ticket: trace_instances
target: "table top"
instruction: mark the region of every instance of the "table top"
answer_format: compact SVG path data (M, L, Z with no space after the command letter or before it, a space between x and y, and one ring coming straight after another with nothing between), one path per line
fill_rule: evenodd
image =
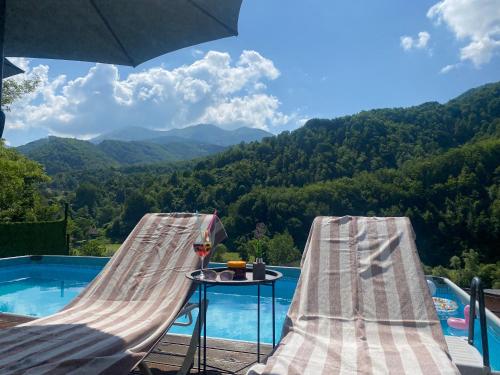
M282 277L282 273L270 269L266 269L266 280L253 280L253 273L251 268L246 268L246 279L240 280L220 280L219 276L214 280L203 279L199 279L199 276L202 270L198 270L191 272L186 273L186 277L190 279L194 282L198 284L218 285L233 286L258 285L259 284L273 283L274 282ZM229 269L225 267L219 267L217 268L208 268L211 270L219 272Z

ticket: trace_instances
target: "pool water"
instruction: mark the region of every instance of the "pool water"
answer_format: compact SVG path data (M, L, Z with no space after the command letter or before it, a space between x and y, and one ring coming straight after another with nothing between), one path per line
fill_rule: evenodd
M448 336L460 336L464 337L468 335L468 330L459 330L448 326L447 321L448 317L464 318L464 305L452 289L445 285L441 285L437 289L435 296L452 300L456 302L458 307L454 313L438 313L443 331L444 334ZM494 329L491 325L487 325L489 355L491 368L500 372L500 332ZM482 348L481 333L479 320L478 317L475 321L474 336L474 346L482 353Z
M207 318L207 336L234 340L257 341L257 286L241 286L239 287L217 287L209 288L207 294L208 303ZM275 288L276 297L275 301L276 321L276 343L280 339L282 327L297 284L297 278L285 276L277 282ZM261 323L260 338L262 343L272 343L272 296L270 286L261 286L261 309L260 313ZM172 326L171 333L192 334L193 326L186 327ZM191 302L198 303L198 293L196 292L191 299Z
M31 262L28 257L22 264L10 262L6 259L0 260L0 312L42 317L55 313L61 309L83 290L86 285L99 273L107 260L101 259L98 264L95 258L88 260L76 257L55 257L64 260L63 265L44 258L43 262ZM213 287L208 289L207 335L211 337L255 342L257 338L257 286L240 287ZM285 276L276 283L276 340L279 341L284 321L296 287L299 274L299 269L277 268ZM272 303L270 286L261 286L261 343L272 343ZM449 316L462 317L464 306L457 295L449 287L441 285L437 289L436 296L453 300L458 304L458 309L452 314L440 316L441 324L445 335L466 336L467 332L454 329L447 325L446 320ZM499 331L488 325L488 337L490 353L490 361L493 369L500 370L500 344ZM191 335L195 324L187 327L173 326L170 332ZM475 345L482 353L479 321L476 320ZM198 303L198 294L196 293L191 297L192 302ZM193 318L197 318L195 310Z
M82 291L85 286L100 272L101 267L88 267L52 264L23 264L23 265L0 268L0 312L11 313L36 317L41 317L53 314L61 309Z

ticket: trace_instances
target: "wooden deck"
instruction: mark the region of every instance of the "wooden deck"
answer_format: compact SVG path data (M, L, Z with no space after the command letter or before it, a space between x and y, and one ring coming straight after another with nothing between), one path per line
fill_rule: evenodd
M245 374L249 367L256 362L256 345L251 343L214 339L207 339L207 373L211 375L220 374ZM187 351L189 343L189 337L181 335L167 334L163 339L155 348L151 354L146 358L146 362L155 375L175 375L183 362L184 356ZM0 329L16 325L31 320L30 318L20 317L0 313ZM261 361L272 349L270 345L261 345ZM197 374L197 353L195 356L195 364L190 374ZM130 373L135 375L142 374L137 370Z

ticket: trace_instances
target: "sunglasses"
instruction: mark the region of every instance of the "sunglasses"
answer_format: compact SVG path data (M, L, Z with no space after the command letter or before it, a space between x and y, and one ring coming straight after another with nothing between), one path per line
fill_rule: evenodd
M221 281L229 281L233 280L235 272L230 270L226 270L219 272L219 273L213 270L209 269L205 269L204 271L203 269L204 278L208 280L216 280L218 275Z

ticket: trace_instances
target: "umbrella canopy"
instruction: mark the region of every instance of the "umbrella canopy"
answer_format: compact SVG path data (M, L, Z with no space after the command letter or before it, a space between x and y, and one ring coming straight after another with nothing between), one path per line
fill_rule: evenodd
M8 59L4 59L3 73L3 77L4 79L19 74L24 73L24 71L15 65L10 61Z
M238 18L242 0L50 0L0 0L0 57L12 56L87 61L136 66L150 59L178 49L217 39L237 35ZM4 116L0 110L0 138L3 132ZM1 83L0 79L0 99L1 97Z
M87 61L136 66L150 59L178 49L221 38L237 35L237 25L241 0L94 0L87 1L77 0L7 0L6 5L4 48L4 56L16 56Z

